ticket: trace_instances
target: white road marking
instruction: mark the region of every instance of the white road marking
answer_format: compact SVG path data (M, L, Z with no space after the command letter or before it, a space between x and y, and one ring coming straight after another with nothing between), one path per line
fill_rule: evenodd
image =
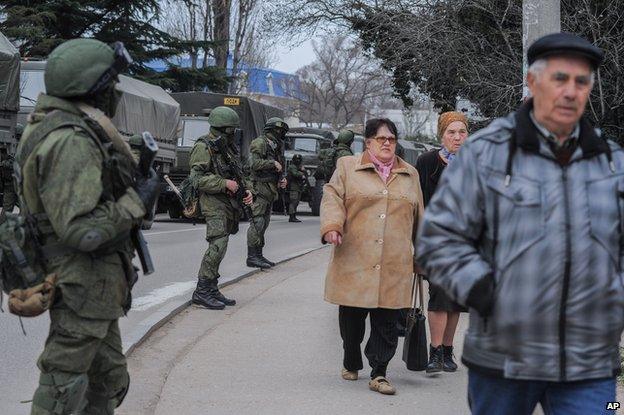
M182 295L196 286L196 280L191 281L181 282L174 283L154 290L149 293L150 294L133 299L132 304L132 310L137 311L143 311L149 308L165 302L174 297Z
M156 232L144 233L144 236L148 236L164 234L176 233L183 232L187 232L199 230L205 230L205 227L201 226L197 227L177 230L165 231Z

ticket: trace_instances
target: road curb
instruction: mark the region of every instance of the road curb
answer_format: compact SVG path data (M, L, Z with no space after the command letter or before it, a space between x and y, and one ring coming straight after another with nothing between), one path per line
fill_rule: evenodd
M133 330L128 336L124 336L124 353L127 357L131 355L133 351L145 341L148 337L174 317L191 305L191 300L185 300L183 301L175 301L154 313L139 326L139 328ZM264 271L260 269L255 269L238 276L219 285L219 288L224 288ZM309 249L276 262L276 266L285 263L326 247L326 245Z

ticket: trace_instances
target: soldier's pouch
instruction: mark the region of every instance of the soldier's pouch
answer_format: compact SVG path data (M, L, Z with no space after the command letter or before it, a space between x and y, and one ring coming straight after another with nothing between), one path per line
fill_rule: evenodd
M10 213L6 215L6 220L0 226L0 285L4 293L9 294L13 293L13 308L10 312L23 312L25 317L29 312L33 316L41 314L45 309L38 314L34 313L38 308L33 309L34 303L39 303L38 307L52 301L53 289L55 278L46 279L47 275L45 271L45 259L42 247L39 242L39 236L34 217Z
M51 274L45 277L43 282L35 286L24 289L18 289L12 290L9 294L9 309L11 313L21 317L34 317L40 315L49 309L52 304L54 299L56 279L56 274Z

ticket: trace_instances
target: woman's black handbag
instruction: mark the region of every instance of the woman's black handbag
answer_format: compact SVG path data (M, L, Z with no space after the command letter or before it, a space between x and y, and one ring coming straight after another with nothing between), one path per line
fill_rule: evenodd
M426 320L423 311L423 276L419 275L414 277L413 300L413 305L407 316L403 353L403 360L406 364L407 370L417 371L421 371L425 370L428 363L428 344L425 324ZM416 297L417 293L419 298L419 307L416 306Z

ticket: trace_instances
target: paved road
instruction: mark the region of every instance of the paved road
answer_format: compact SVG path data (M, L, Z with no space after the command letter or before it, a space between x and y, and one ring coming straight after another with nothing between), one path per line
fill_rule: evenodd
M129 316L120 321L125 346L136 338L143 328L153 323L190 295L195 283L197 269L206 246L204 225L168 221L159 216L152 229L146 233L157 271L149 277L141 277L134 290L135 302ZM35 361L41 350L47 333L48 315L23 321L27 336L23 336L18 319L7 312L0 314L0 414L5 415L29 414L29 406L18 401L31 399L38 377ZM286 216L274 216L267 235L266 257L275 260L284 259L320 246L318 234L318 217L302 216L303 224L288 224ZM221 270L222 281L253 270L245 266L247 223L242 223L239 233L233 237Z
M400 359L401 345L389 367L388 375L398 389L397 396L383 396L368 390L368 368L360 372L360 380L353 382L342 380L340 376L342 353L337 321L337 307L323 302L323 282L330 250L326 248L280 265L270 272L255 276L226 288L225 293L237 299L240 304L220 313L190 308L165 325L134 351L130 358L130 371L133 378L130 394L118 413L127 415L154 414L158 415L235 414L239 415L286 414L423 414L460 415L468 413L465 394L467 379L466 369L462 366L457 373L428 377L422 372L409 372ZM461 319L456 345L458 358L467 321L465 314Z

